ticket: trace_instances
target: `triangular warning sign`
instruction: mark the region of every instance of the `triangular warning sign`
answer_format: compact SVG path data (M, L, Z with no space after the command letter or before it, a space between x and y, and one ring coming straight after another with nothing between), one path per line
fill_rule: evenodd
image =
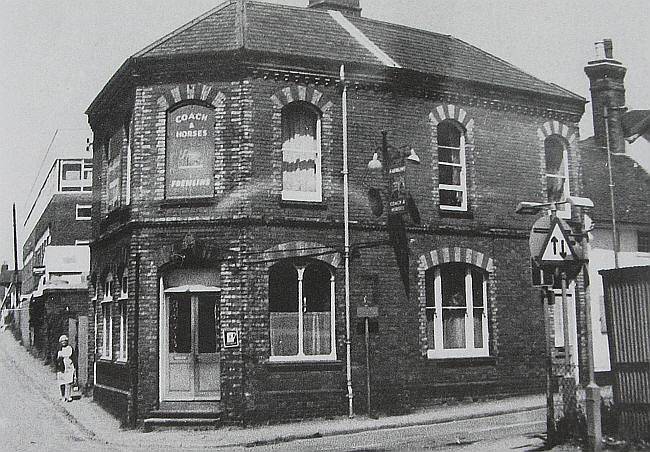
M576 260L576 255L568 239L567 235L559 221L555 220L552 225L550 233L547 237L540 258L542 264L547 263L559 263Z

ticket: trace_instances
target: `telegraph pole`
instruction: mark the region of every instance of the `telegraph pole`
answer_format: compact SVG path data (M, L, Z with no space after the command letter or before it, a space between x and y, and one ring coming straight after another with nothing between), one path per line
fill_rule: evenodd
M17 307L21 291L21 284L19 275L18 270L18 261L17 238L17 227L16 210L16 206L13 202L13 234L14 256L14 271L13 278L15 286L15 305L10 307L14 308Z

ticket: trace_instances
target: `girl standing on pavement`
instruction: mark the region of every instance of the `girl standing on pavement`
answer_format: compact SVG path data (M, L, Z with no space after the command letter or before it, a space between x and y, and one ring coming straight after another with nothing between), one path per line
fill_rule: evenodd
M73 349L69 344L67 335L61 335L59 341L61 347L57 355L57 381L60 387L62 399L68 402L72 402L71 393L71 388L74 378L75 368L72 359Z

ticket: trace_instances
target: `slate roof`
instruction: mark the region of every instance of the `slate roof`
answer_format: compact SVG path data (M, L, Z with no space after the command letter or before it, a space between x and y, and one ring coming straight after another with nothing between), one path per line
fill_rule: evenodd
M625 155L612 155L612 161L613 177L615 188L616 220L625 223L648 224L650 220L650 176L646 170L631 158ZM588 213L593 219L600 222L611 220L609 181L606 150L596 144L594 137L580 142L583 176L583 186L584 196L589 197L594 203L594 208Z
M135 54L131 59L142 60L158 57L188 56L199 53L217 53L241 49L291 57L319 58L339 63L352 63L382 66L382 62L338 24L327 11L252 1L247 1L244 9L234 0L229 0ZM454 37L359 17L346 18L389 56L405 69L440 76L551 95L584 102L584 98L558 86L541 80L492 55Z

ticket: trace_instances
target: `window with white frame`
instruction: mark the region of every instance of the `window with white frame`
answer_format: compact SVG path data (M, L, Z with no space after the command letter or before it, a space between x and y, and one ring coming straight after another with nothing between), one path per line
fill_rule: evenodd
M439 190L440 208L444 210L452 210L463 211L467 210L467 189L466 166L465 132L461 125L451 120L445 120L437 125L438 164L439 176Z
M76 207L76 220L91 220L91 205L85 205L77 204Z
M68 163L62 163L62 170L61 168L62 176L62 180L67 181L77 181L81 180L82 174L82 164L79 162L72 162Z
M107 301L112 301L113 297L112 292L113 294L113 277L111 273L108 273L104 281L104 300Z
M321 115L314 107L305 102L293 102L282 109L282 199L298 201L322 201L321 164Z
M330 266L318 260L284 260L272 266L269 272L269 297L271 360L332 360L336 358L335 347L335 329L334 306L335 300L334 273Z
M61 160L60 167L60 190L65 192L68 191L92 191L92 160L88 159L84 159L82 160Z
M91 284L93 286L91 287L92 293L92 298L90 298L94 301L96 301L98 297L99 285L98 287L99 282L97 277L94 277Z
M112 332L113 328L112 309L112 303L109 301L105 301L101 303L102 315L102 339L101 358L109 360L112 359Z
M455 358L489 356L488 333L487 274L478 267L462 263L447 263L430 269L425 273L426 301L426 324L428 349L427 354L429 358Z
M568 154L566 144L563 138L555 135L546 138L544 143L545 151L545 161L547 201L553 201L560 202L565 200L569 194ZM569 204L562 204L558 206L557 215L562 218L570 218L571 214Z
M122 272L120 280L120 299L127 299L128 297L128 269L125 267Z
M118 361L127 361L128 355L128 346L127 342L128 338L128 305L126 300L120 300L119 305L120 318L119 323L119 342Z

